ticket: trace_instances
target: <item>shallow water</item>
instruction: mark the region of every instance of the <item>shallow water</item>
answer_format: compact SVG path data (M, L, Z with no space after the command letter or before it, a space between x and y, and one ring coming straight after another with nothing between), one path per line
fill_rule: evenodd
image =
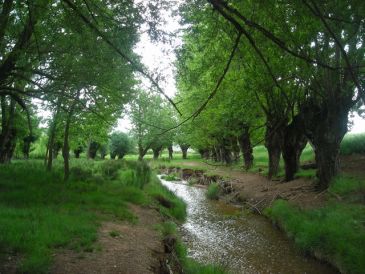
M334 269L314 259L303 256L283 234L272 226L268 220L261 216L250 214L242 214L240 209L220 202L208 200L205 196L206 189L188 186L185 182L169 182L161 179L162 183L185 201L187 205L187 219L182 228L182 238L188 248L188 255L198 261L204 263L222 264L231 273L286 273L290 274L297 273L337 273Z

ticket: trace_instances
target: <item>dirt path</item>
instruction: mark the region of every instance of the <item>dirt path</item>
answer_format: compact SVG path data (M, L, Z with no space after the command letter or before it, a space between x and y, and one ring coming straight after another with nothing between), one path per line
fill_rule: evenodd
M126 274L155 273L159 273L160 267L160 261L164 256L164 248L158 232L154 229L154 225L162 221L156 210L130 205L132 211L139 219L138 224L134 225L122 222L104 222L100 227L97 244L101 245L101 250L88 253L86 252L81 254L75 251L65 250L55 256L53 266L50 273L55 274L82 274L86 273L91 274L114 274L121 273ZM113 232L113 236L109 233Z

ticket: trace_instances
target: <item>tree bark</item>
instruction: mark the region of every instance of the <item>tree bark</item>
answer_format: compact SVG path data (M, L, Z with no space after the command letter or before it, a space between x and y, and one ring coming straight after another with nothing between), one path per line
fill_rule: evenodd
M92 141L89 143L88 152L88 157L91 159L95 159L97 154L97 152L100 146L100 144L94 141Z
M281 121L282 122L270 123L268 120L268 123L266 127L265 138L265 147L266 147L268 151L269 161L269 165L268 178L270 179L278 174L279 168L280 158L282 150L281 151L282 146L284 133L283 132L285 125L285 123Z
M253 155L253 150L250 138L249 126L243 125L242 128L242 132L238 138L242 154L243 158L244 166L245 170L249 170L253 165L254 156Z
M182 153L182 157L183 159L187 159L187 154L188 148L191 146L187 144L180 144L180 146Z
M64 181L67 181L69 178L70 173L69 162L69 153L70 149L69 144L69 130L73 113L76 105L77 103L76 99L75 99L68 113L65 124L64 133L64 138L63 143L62 154L64 161ZM78 98L79 93L78 91L76 98Z
M299 114L293 118L291 124L287 125L284 131L284 140L282 148L282 154L285 166L285 181L289 181L293 180L295 175L299 169L300 165L300 156L307 143L307 139L304 133L304 125Z
M146 154L149 148L150 147L143 148L142 144L140 143L142 142L139 142L138 147L138 153L139 155L138 160L141 161L143 160L143 158Z
M228 165L232 163L231 143L228 138L223 138L221 148L222 158L224 163Z
M214 146L211 150L211 157L213 161L218 162L218 160L217 153L215 148Z
M54 158L53 154L53 150L56 133L58 116L59 116L60 106L60 101L57 105L56 111L54 115L52 121L53 119L52 124L50 128L49 138L47 147L48 155L48 159L46 154L47 164L47 170L50 171L51 171L53 162L53 158Z
M153 152L153 159L156 160L157 160L159 156L162 149L162 146L158 146L160 147L152 148Z
M2 130L0 136L0 163L2 164L10 162L16 145L15 141L16 135L16 130L14 126L15 108L15 101L12 99L10 100L9 113L7 113L6 99L3 96L1 99L2 116Z
M315 104L314 102L307 102L302 109L305 125L306 134L314 149L317 166L317 176L319 180L318 188L323 189L328 188L332 178L338 174L340 169L339 154L341 142L347 131L348 116L348 112L350 108L350 104L346 104L337 100L329 100L326 105L322 104L320 106Z
M172 160L173 158L173 146L171 145L168 146L169 159Z
M238 162L240 157L240 149L237 138L236 136L232 136L231 141L231 146L233 154L233 160L234 162Z

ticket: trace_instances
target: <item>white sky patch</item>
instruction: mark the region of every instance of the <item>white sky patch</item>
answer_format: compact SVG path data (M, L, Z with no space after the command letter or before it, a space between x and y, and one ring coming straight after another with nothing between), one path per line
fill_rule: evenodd
M353 113L354 117L350 117L350 120L353 121L353 126L350 132L355 134L360 133L364 133L365 131L365 119L361 118L357 113Z

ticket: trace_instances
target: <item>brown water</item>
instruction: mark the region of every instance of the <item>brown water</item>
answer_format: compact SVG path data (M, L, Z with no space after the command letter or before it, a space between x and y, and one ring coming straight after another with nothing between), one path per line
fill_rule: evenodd
M261 216L250 214L242 214L240 209L226 204L206 199L205 194L206 189L188 186L185 182L169 182L161 179L162 183L185 201L187 205L187 220L183 225L182 230L183 240L188 248L188 255L198 261L204 263L221 264L231 273L245 273L249 274L268 273L281 273L285 274L304 273L328 274L337 272L329 266L311 258L306 257L298 251L283 233L274 228L268 220Z

